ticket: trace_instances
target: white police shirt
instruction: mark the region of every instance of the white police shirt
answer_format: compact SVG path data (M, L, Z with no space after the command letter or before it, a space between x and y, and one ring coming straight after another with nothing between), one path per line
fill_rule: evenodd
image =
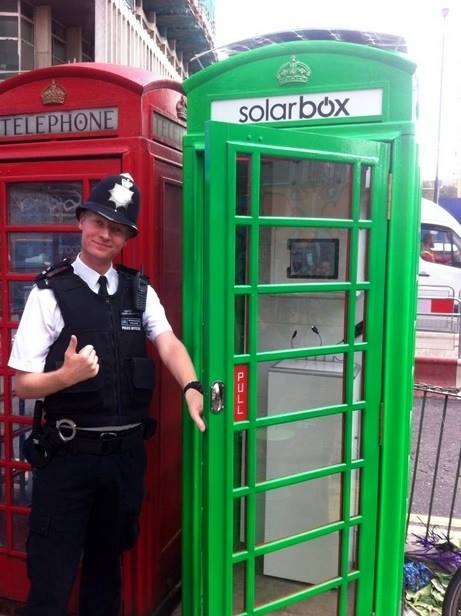
M11 368L27 372L43 372L47 355L51 346L58 337L64 326L62 315L52 289L40 289L35 285L32 289L25 306L14 341L8 364ZM146 307L143 316L143 324L148 338L152 341L159 335L172 329L166 317L164 309L154 289L149 285L147 295ZM93 292L97 293L99 289L98 280L101 274L88 267L78 256L72 264L73 270L89 287ZM108 281L107 287L109 295L115 294L118 287L118 273L112 266L105 274Z

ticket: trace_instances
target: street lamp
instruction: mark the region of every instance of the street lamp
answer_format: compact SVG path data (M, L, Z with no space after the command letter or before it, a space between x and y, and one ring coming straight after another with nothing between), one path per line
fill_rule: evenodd
M439 202L440 183L439 176L440 143L441 137L441 118L442 112L443 92L444 70L445 48L446 26L446 19L449 13L449 8L443 8L442 11L443 20L442 41L441 51L440 68L439 100L438 119L437 139L436 146L436 165L433 196L433 201L437 203Z

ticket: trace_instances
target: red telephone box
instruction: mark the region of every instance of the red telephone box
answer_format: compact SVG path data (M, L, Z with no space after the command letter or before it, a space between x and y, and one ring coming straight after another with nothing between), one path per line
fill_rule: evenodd
M18 399L12 390L12 372L7 366L12 338L35 275L49 264L65 256L71 257L79 251L79 234L76 226L75 207L89 196L92 185L105 175L130 172L140 187L142 202L139 224L141 233L123 252L121 262L132 267L142 267L160 296L175 332L180 335L181 269L181 141L185 125L185 101L179 82L156 79L148 71L109 65L83 63L39 69L6 81L0 87L0 282L2 300L0 309L0 597L23 601L28 591L24 553L31 489L31 471L21 454L21 444L31 427L33 402ZM180 452L181 392L163 367L157 361L157 386L151 410L158 420L157 435L148 442L148 466L145 503L141 519L141 533L136 549L124 557L124 615L146 616L165 599L178 581L180 574Z

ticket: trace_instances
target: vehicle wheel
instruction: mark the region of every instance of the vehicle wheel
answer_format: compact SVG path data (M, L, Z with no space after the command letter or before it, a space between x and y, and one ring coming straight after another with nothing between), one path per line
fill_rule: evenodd
M461 616L461 568L456 571L456 572L450 581L445 594L442 610L442 616Z

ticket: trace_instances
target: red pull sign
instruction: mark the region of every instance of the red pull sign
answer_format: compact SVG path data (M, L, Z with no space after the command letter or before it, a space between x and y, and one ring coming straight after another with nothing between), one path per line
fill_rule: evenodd
M234 421L242 421L248 419L248 365L239 365L234 367Z

